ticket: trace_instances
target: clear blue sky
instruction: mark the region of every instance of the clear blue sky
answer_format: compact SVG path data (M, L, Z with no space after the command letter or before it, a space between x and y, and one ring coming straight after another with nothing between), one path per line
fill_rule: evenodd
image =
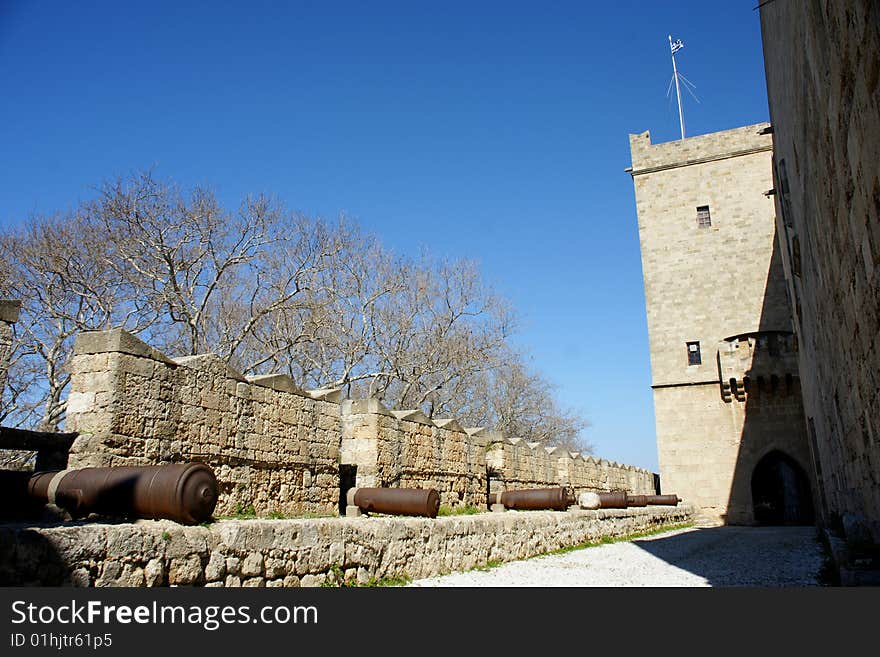
M534 365L557 385L562 404L580 409L593 424L587 433L599 456L657 470L643 286L628 145L628 134L650 130L655 143L679 137L675 104L665 96L671 73L667 33L685 42L678 56L680 70L696 85L700 103L684 97L688 134L700 134L768 120L757 1L465 2L102 2L0 2L0 225L15 224L32 213L68 209L89 196L102 180L149 167L183 185L208 184L229 204L252 192L270 192L293 209L330 218L344 211L398 252L416 254L423 246L436 255L478 258L488 279L516 305L526 323L517 340L534 354Z

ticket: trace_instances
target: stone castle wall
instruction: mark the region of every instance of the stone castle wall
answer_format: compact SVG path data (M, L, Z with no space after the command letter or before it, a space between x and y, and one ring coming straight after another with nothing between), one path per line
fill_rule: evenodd
M167 521L145 521L110 525L94 523L59 527L30 527L22 525L0 525L0 586L142 586L313 587L343 579L349 584L365 584L385 578L421 578L525 558L599 539L633 534L666 525L691 522L694 510L686 505L587 511L534 511L493 513L432 519L398 517L223 521L206 526L186 527Z
M508 439L496 434L489 437L486 458L489 471L491 493L507 490L558 485L571 487L575 492L625 490L633 494L654 494L653 474L643 469L569 452L562 447L547 447L539 443L531 443L518 439Z
M391 411L375 400L343 401L343 433L340 452L342 464L356 465L358 469L356 483L357 487L374 487L436 488L440 494L442 505L486 507L486 473L485 442L463 430L455 420L430 420L418 410Z
M765 193L772 189L772 138L765 123L653 145L648 132L630 137L644 281L661 482L664 488L694 502L706 518L744 524L753 521L750 480L757 460L775 449L793 458L806 473L812 473L801 406L795 344L789 340L792 327L781 258L778 253L773 199ZM699 344L700 363L690 364L687 343ZM700 226L697 209L708 205L710 223ZM791 385L768 389L781 379Z
M211 465L222 488L216 514L225 515L252 509L259 514L335 513L338 502L338 459L340 405L318 393L316 399L294 388L291 381L276 377L244 378L211 354L171 360L121 330L83 334L78 337L70 364L71 384L67 409L66 429L80 433L71 450L68 467L143 465L194 460Z
M760 13L770 113L773 129L777 220L798 338L805 411L817 460L827 519L832 521L848 514L862 517L873 532L873 540L880 543L880 168L880 5L873 0L762 3Z
M631 493L653 493L653 474L645 470L571 454L565 450L508 438L481 428L463 428L453 419L429 419L416 410L388 410L375 400L341 400L337 390L301 391L285 376L243 377L212 355L170 359L122 330L80 334L70 363L71 387L67 403L67 429L80 433L70 452L69 467L140 465L197 460L212 466L222 487L217 515L229 515L251 509L258 515L337 514L344 485L392 487L437 488L443 505L486 507L488 490L566 485L582 490L626 490ZM354 482L341 482L341 466L356 467Z
M663 490L677 491L697 507L705 518L718 519L731 524L749 524L754 521L751 482L751 475L762 457L779 450L793 458L806 474L812 468L804 426L799 391L795 387L789 392L783 389L771 394L768 390L758 396L754 390L743 400L733 398L726 402L721 399L719 385L691 387L673 387L656 390L654 395L655 411L658 430L662 428L662 439L658 440Z

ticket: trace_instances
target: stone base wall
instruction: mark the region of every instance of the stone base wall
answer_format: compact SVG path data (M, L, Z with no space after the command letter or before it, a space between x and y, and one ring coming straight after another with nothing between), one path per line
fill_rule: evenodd
M588 511L490 513L436 518L330 518L326 519L222 521L209 526L185 527L166 521L141 521L131 524L88 524L53 527L0 526L0 586L124 586L133 587L179 585L212 586L320 586L329 577L342 577L351 584L364 584L384 578L420 578L477 567L492 562L517 560L609 536L621 536L693 519L692 509L687 506Z

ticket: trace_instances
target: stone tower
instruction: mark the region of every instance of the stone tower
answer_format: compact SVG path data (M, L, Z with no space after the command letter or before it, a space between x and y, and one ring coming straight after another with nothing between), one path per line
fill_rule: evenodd
M796 350L783 270L776 238L772 170L772 138L765 123L664 143L652 145L649 132L630 136L630 141L645 289L659 460L663 490L695 504L707 519L737 524L813 522L813 467L804 424Z

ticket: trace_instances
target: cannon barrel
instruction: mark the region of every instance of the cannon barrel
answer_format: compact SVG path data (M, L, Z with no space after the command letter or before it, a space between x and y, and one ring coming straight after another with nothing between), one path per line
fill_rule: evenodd
M665 505L676 506L681 500L675 493L670 495L650 495L646 496L648 506L649 505Z
M199 463L186 463L154 466L95 467L60 471L49 471L34 473L27 478L14 481L8 478L7 483L18 489L17 494L35 502L51 503L67 511L74 517L80 517L93 513L148 519L169 519L185 524L196 524L210 519L217 502L219 489L215 475L209 466Z
M399 515L436 517L439 511L440 501L439 493L434 489L384 488L353 488L348 491L347 498L347 503L352 506L357 506L362 511Z
M529 489L506 491L501 494L501 502L507 509L530 510L538 510L547 509L564 510L568 508L570 496L566 488L562 487L540 489Z
M627 494L624 492L599 492L599 500L600 508L627 508Z
M626 494L626 503L627 507L644 507L648 504L646 495L632 495Z

